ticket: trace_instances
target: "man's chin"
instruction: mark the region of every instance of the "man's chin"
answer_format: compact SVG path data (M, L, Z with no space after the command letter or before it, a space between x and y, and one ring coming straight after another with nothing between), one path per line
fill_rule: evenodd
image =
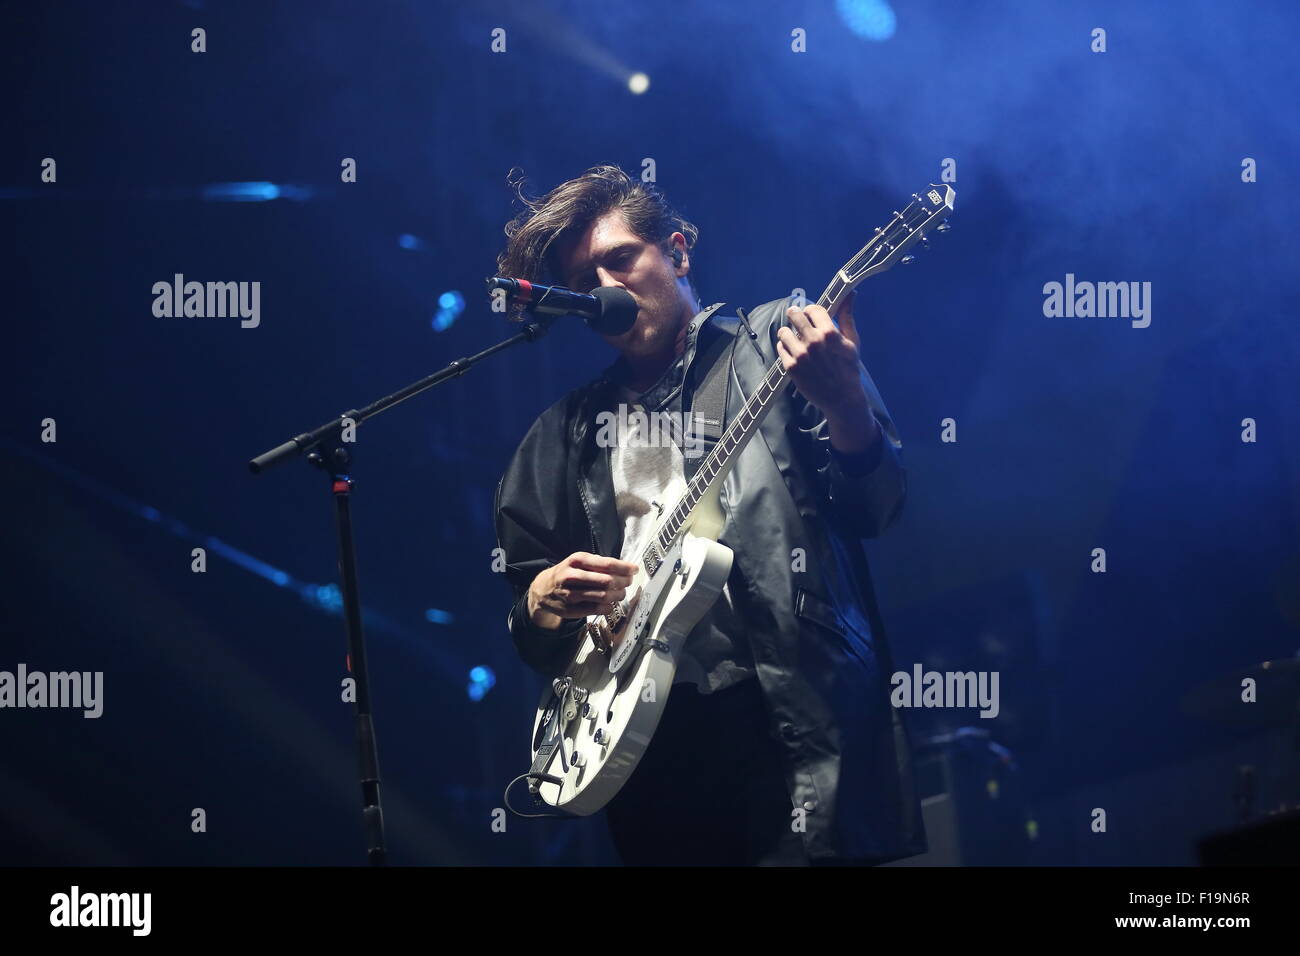
M622 352L632 350L635 354L638 345L643 345L645 327L642 320L642 313L638 312L637 317L632 326L625 332L616 336L606 335L602 336L610 345Z
M606 335L601 336L609 345L620 352L627 353L635 341L635 335L638 333L635 327L626 332L616 336Z

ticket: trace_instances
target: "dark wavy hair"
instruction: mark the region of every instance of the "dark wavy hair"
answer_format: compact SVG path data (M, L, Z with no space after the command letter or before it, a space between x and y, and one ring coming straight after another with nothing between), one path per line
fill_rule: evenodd
M515 168L507 178L525 208L504 227L508 245L497 258L497 274L553 284L562 280L556 259L556 249L563 241L581 234L596 219L615 208L621 210L632 232L645 241L657 244L667 253L671 246L669 240L674 231L685 235L686 249L692 249L698 237L698 228L680 216L654 187L634 180L616 165L599 165L591 168L579 176L560 184L541 197L530 199L524 195L522 173ZM687 276L693 295L699 298L692 277ZM519 319L518 313L512 310L511 318Z

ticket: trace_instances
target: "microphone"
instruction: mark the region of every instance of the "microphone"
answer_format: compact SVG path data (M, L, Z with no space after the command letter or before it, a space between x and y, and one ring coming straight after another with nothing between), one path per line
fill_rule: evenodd
M560 315L576 314L582 316L587 325L600 334L614 336L624 333L634 325L638 310L635 300L626 290L615 287L599 287L591 294L583 294L558 286L550 286L521 279L492 277L486 280L488 290L503 289L511 299L520 303L529 311L545 314Z

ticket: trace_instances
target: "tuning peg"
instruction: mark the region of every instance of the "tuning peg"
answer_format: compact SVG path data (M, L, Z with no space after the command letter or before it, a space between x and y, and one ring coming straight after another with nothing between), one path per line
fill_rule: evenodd
M915 261L915 257L911 255L906 255L899 260L900 264L905 265L910 264Z
M949 231L951 227L947 219L944 219L935 229L940 232L945 232Z

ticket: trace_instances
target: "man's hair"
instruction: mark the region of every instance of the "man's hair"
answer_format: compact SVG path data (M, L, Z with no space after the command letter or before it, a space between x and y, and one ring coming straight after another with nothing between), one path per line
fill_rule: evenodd
M621 210L631 231L643 240L657 245L668 255L671 249L670 238L675 231L683 233L687 250L692 249L698 237L698 228L677 214L655 187L634 180L617 166L601 164L561 184L539 198L529 199L523 194L523 180L513 169L509 179L525 209L506 225L507 246L498 257L498 275L554 284L562 281L556 254L558 246L568 239L578 237L595 220L611 210ZM687 277L692 293L699 300L694 283L689 273Z

